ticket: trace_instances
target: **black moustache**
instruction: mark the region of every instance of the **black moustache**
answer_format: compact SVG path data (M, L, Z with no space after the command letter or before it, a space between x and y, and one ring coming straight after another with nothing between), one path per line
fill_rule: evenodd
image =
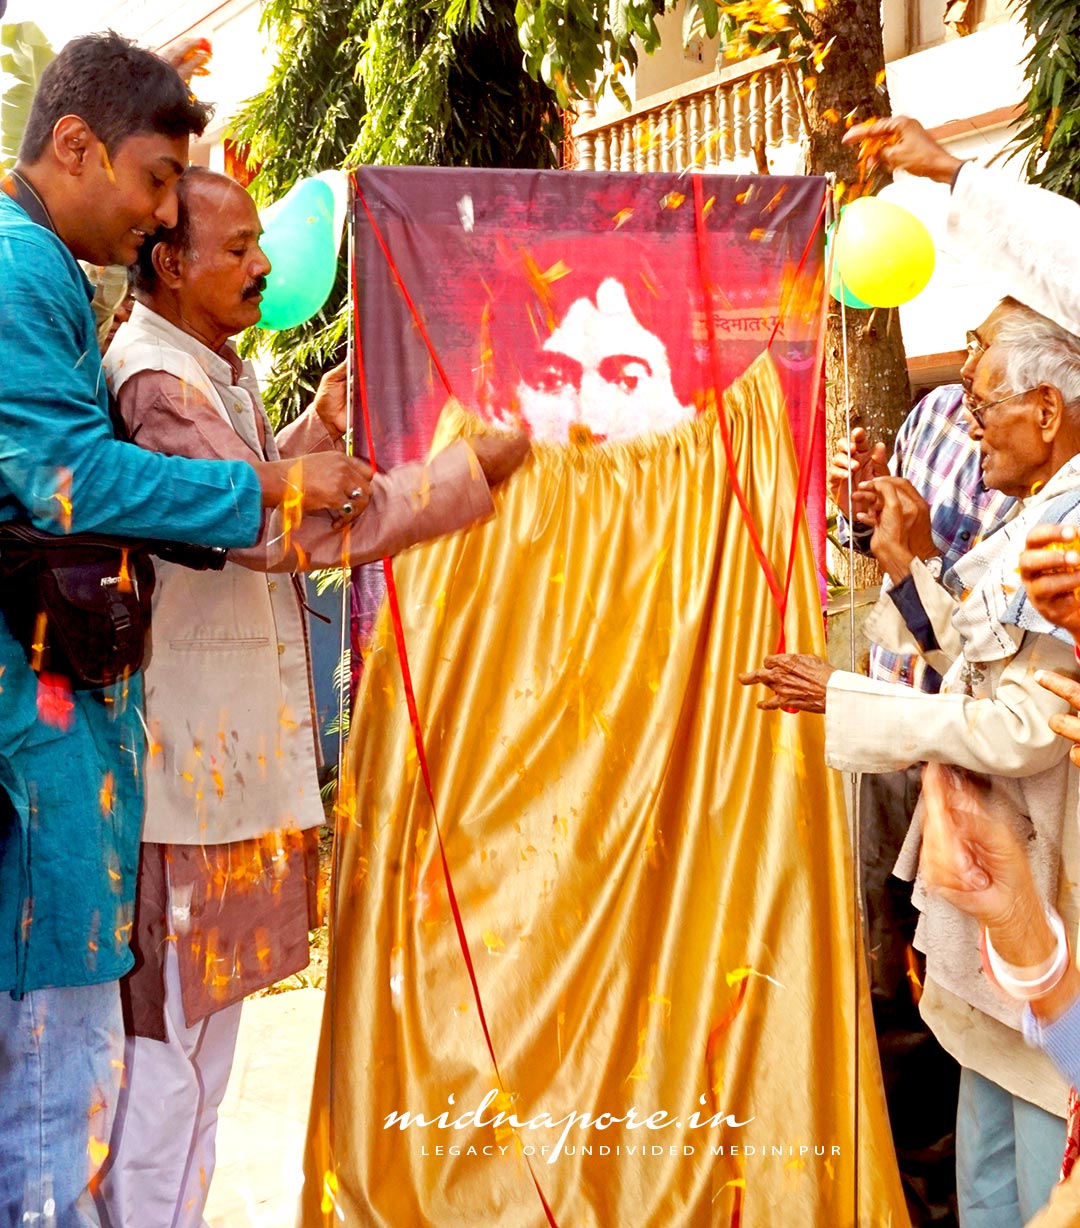
M267 282L265 277L260 277L243 290L242 297L245 300L252 298L265 291Z

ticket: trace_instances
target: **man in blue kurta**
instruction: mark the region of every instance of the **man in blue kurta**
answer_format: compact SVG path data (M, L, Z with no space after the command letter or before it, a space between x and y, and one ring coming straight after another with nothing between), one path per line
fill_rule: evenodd
M224 547L250 545L258 536L263 510L299 487L308 509L365 503L367 467L335 452L303 460L300 480L284 465L190 460L151 453L114 438L90 305L92 291L75 260L130 265L147 233L176 221L175 183L187 162L189 134L202 132L209 114L164 61L110 33L69 43L46 71L35 99L17 166L0 188L0 521L23 520L52 533L93 531L121 536L162 538ZM89 1188L105 1156L122 1069L123 1035L117 980L133 963L128 949L142 812L141 679L58 695L43 685L0 615L0 1105L0 1228L26 1223L55 1224L59 1228L99 1224Z

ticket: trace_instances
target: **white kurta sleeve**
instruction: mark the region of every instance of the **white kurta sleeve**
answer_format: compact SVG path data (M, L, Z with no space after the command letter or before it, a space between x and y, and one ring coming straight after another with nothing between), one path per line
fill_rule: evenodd
M1078 677L1077 663L1070 647L1052 636L1028 633L1000 674L991 699L957 694L928 694L837 670L829 678L826 702L826 763L845 771L882 772L898 770L919 762L943 762L998 776L1023 777L1048 769L1065 757L1071 744L1051 731L1046 721L1052 713L1069 711L1068 704L1037 684L1033 674L1043 668Z
M968 164L961 168L951 195L947 234L950 247L966 261L976 260L1001 280L1009 294L1076 334L1080 334L1080 204L1034 185L1021 183L999 170Z

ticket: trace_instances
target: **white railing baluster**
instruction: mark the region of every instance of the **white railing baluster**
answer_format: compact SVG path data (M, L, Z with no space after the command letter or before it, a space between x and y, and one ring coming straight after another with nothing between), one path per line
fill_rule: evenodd
M688 152L687 167L700 167L704 160L703 138L701 127L701 97L695 94L688 99L686 107L687 114Z
M711 169L717 166L719 158L718 148L719 140L715 93L711 90L703 94L702 103L703 145L704 156L702 165L706 168Z
M695 166L724 171L734 163L740 171L747 169L755 143L763 141L770 164L777 164L776 151L800 144L802 121L791 74L786 71L773 52L742 64L725 66L710 74L640 101L630 112L613 113L597 119L593 103L581 103L573 129L577 165L580 169L676 172Z
M679 171L685 170L689 163L687 121L686 105L684 101L680 101L675 107L674 119L675 129L675 169Z

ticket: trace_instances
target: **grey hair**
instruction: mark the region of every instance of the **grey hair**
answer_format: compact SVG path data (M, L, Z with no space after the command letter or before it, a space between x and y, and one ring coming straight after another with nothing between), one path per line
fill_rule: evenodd
M994 336L993 348L1002 353L1005 379L1009 390L1017 392L1045 384L1058 389L1066 406L1071 410L1069 417L1076 425L1080 419L1080 339L1050 319L1019 304L999 325Z

